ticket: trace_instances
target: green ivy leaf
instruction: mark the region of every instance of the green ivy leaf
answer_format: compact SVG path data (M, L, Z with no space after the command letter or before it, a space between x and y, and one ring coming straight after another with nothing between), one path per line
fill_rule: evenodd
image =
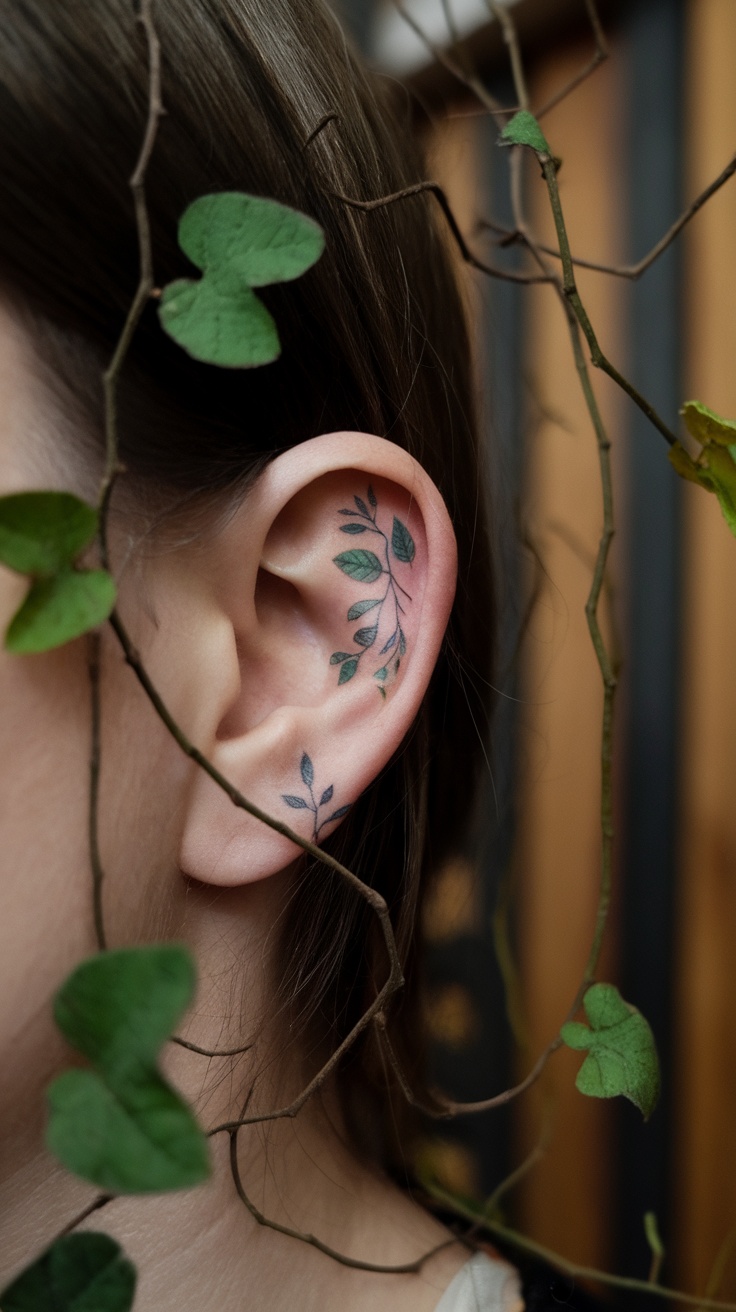
M690 434L702 445L699 455L695 461L678 441L672 446L669 453L670 462L680 476L699 485L716 496L729 529L736 537L736 422L722 418L699 401L689 401L680 409Z
M363 549L354 549L340 554L333 559L335 564L346 574L358 581L370 583L378 579L383 571L379 558L373 552Z
M167 944L102 953L82 963L63 985L54 1003L55 1020L68 1041L91 1061L94 1071L69 1071L53 1082L48 1091L50 1117L47 1129L47 1145L69 1169L107 1190L118 1192L144 1192L186 1187L200 1182L210 1174L206 1141L189 1108L161 1077L155 1065L158 1052L193 997L195 973L190 954L183 946Z
M32 585L24 601L12 619L5 635L5 648L17 654L39 653L50 650L69 642L103 622L112 611L116 597L116 588L113 578L104 570L79 571L66 567L50 578L38 578Z
M206 1141L192 1112L156 1071L140 1070L136 1079L130 1076L118 1085L112 1085L92 1070L71 1070L58 1077L46 1091L50 1115L46 1137L47 1146L71 1172L115 1194L158 1192L195 1186L208 1177L209 1169Z
M190 356L203 362L231 368L246 368L269 364L278 358L281 349L276 325L269 311L249 288L209 283L204 279L199 282L182 279L173 282L164 289L159 304L159 318L164 329Z
M281 354L278 333L272 316L251 289L296 279L315 263L324 249L324 232L313 219L273 200L235 192L199 197L184 212L179 227L179 244L186 255L203 273L202 280L179 279L164 288L159 306L159 317L164 330L194 358L225 367L251 367L272 362Z
M658 1100L660 1084L659 1065L653 1036L649 1024L637 1009L625 1002L616 988L609 984L599 983L591 986L584 995L583 1006L591 1027L578 1022L566 1022L560 1031L564 1044L576 1050L588 1050L589 1054L578 1072L576 1087L587 1096L607 1098L622 1095L631 1100L648 1120Z
M53 491L32 491L0 497L0 561L15 571L24 574L43 576L52 575L72 562L93 539L97 531L98 517L96 510L72 494Z
M408 529L398 518L394 516L392 534L392 547L394 554L399 561L411 564L415 556L415 545L412 537Z
M527 110L519 110L502 130L500 144L505 145L520 145L527 146L540 153L551 154L551 150L538 122L532 113Z
M365 525L359 524L345 524L347 525L342 525L340 531L350 535L357 535L369 531Z
M680 412L690 433L701 445L706 446L711 442L715 442L722 446L730 446L736 442L736 421L725 419L701 402L694 400L684 403Z
M133 1304L137 1272L115 1241L105 1234L94 1232L67 1235L58 1240L12 1282L0 1295L1 1312L122 1312L128 1312Z
M348 659L351 655L351 653L347 652L338 651L333 653L330 658L330 664L333 665L338 664Z

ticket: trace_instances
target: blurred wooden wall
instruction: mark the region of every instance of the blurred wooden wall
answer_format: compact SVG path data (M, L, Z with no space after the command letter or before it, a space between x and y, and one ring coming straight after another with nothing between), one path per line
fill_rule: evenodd
M518 719L519 787L515 864L519 945L530 1048L518 1058L518 1075L558 1029L581 976L590 940L599 869L599 760L601 685L583 613L603 513L595 443L575 373L563 314L549 288L525 291L525 499L523 522L541 562L540 588L522 651L523 693ZM671 1256L669 1279L703 1293L720 1249L723 1297L736 1297L736 1261L726 1261L736 1228L736 613L736 545L721 520L715 501L698 488L685 488L680 787L675 1002L676 1063L672 1079L676 1126L672 1146L674 1229L667 1237ZM517 1222L535 1238L581 1262L611 1267L614 1126L610 1106L585 1099L573 1088L579 1057L563 1051L555 1057L538 1089L519 1102L515 1113L514 1158L520 1162L549 1124L545 1155L515 1193ZM622 259L625 98L621 53L614 34L611 60L545 120L545 133L565 159L559 182L575 252L612 263ZM736 186L735 179L696 217L684 240L686 283L682 400L694 395L725 415L736 417ZM732 0L687 0L683 193L690 199L720 172L736 149L736 3ZM484 204L478 189L477 131L472 119L452 118L435 135L434 170L445 182L466 232ZM622 286L614 280L581 273L581 291L605 350L615 361L627 359ZM533 102L541 102L586 62L590 43L571 38L536 60L532 80ZM619 531L626 536L625 429L621 399L607 379L596 374L595 385L614 445ZM527 181L530 212L538 232L552 239L545 191L531 167ZM615 904L602 974L615 980L619 950ZM612 577L620 595L625 595L624 554L614 551Z
M684 739L681 763L682 832L679 972L677 1189L679 1274L689 1287L702 1291L720 1247L736 1233L736 600L736 546L708 497L686 488L686 620L683 632L683 695ZM736 186L732 179L697 217L686 234L687 284L685 315L687 351L684 390L726 416L736 417ZM686 173L688 194L695 195L717 175L736 151L736 6L732 0L690 0L688 42ZM736 1298L736 1262L728 1263L722 1295Z

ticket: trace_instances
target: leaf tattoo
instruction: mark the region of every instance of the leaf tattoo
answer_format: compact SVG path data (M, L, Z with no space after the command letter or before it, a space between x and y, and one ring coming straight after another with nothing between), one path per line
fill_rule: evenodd
M392 627L378 653L383 657L391 652L390 660L374 671L379 693L386 699L385 684L397 675L400 663L407 650L407 643L401 620L406 611L402 600L411 601L411 596L396 579L393 566L395 560L411 567L417 551L409 528L394 515L390 539L378 523L378 500L370 484L365 499L357 495L353 497L355 508L341 508L339 514L351 521L340 525L340 531L352 537L371 532L383 539L380 550L384 560L373 551L357 547L339 554L332 559L343 573L357 582L371 584L382 578L387 581L382 595L360 600L351 605L347 613L347 622L353 622L369 612L376 611L374 622L354 631L353 640L360 650L332 652L329 664L340 665L338 685L349 682L358 670L360 661L367 651L377 642L385 606L393 610Z
M316 799L313 788L315 777L313 762L307 753L303 752L300 761L300 773L302 781L308 789L309 799L293 794L282 794L282 799L291 809L307 810L312 813L313 821L312 842L318 842L322 829L327 825L344 817L351 808L351 804L343 805L320 821L319 812L332 801L334 794L334 785L330 785L324 789L318 802Z

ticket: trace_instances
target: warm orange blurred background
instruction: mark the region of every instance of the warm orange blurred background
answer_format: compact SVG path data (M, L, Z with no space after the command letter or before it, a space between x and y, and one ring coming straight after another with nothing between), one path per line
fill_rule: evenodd
M555 1055L538 1087L504 1117L468 1131L429 1136L425 1150L433 1167L454 1189L478 1195L494 1187L493 1170L517 1166L542 1141L543 1151L503 1204L516 1226L579 1262L647 1275L642 1212L656 1211L668 1252L666 1281L696 1292L736 1296L736 1050L736 547L711 496L678 480L668 465L666 444L607 378L593 379L613 445L618 528L604 612L608 639L619 641L623 662L616 723L617 888L601 971L650 1017L662 1052L665 1092L661 1107L643 1130L632 1110L584 1099L573 1087L580 1058L567 1050ZM495 1036L508 1048L490 1072L519 1078L561 1025L582 974L591 937L598 881L601 682L583 610L603 519L597 453L559 304L549 287L489 286L463 266L469 309L475 321L492 459L500 461L495 503L505 509L504 532L518 538L506 595L532 599L506 693L507 849L491 877L462 860L446 870L428 915L427 934L444 963L431 996L430 1021L445 1076ZM726 166L736 150L736 3L732 0L633 0L603 7L611 58L543 119L546 136L563 160L559 183L574 255L614 264L641 257L692 199ZM605 352L653 399L673 427L680 404L694 396L725 416L736 417L736 180L730 180L694 219L671 252L636 284L582 269L578 285ZM492 213L508 222L504 152L496 150L497 129L435 59L406 75L422 106L433 174L443 182L463 231L479 255L496 258L477 220ZM592 43L583 0L520 0L512 9L520 23L533 107L545 101L591 59ZM517 1045L483 1011L503 1004L478 981L500 931L494 906L509 888L519 983L512 999ZM513 96L499 35L482 29L455 50L509 103ZM545 188L531 159L525 177L526 210L542 240L554 241ZM485 945L471 972L452 979L452 945L469 958L474 940ZM433 7L416 0L417 21ZM504 1152L484 1148L501 1134Z

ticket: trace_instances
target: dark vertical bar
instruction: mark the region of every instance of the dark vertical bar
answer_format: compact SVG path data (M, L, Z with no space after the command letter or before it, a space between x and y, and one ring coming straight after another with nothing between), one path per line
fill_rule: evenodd
M670 1209L672 1101L673 946L676 866L679 636L680 624L680 506L678 482L667 460L664 440L633 406L629 415L629 540L627 546L628 639L622 692L627 721L621 870L623 874L622 989L626 998L639 1007L653 1027L663 1066L663 1093L659 1108L646 1126L632 1106L623 1104L618 1118L619 1154L617 1247L619 1268L636 1275L646 1271L650 1257L643 1230L643 1213L654 1210L666 1235ZM631 256L639 258L655 243L679 212L681 200L683 53L683 0L637 0L624 10L622 35L629 63L627 180ZM680 285L678 249L674 247L632 288L629 306L629 376L671 426L676 426L680 394Z
M481 310L480 376L482 433L490 475L490 497L500 625L498 660L495 677L498 697L488 749L489 769L483 785L482 824L478 839L483 884L480 920L475 931L432 951L429 971L434 985L453 980L465 985L472 997L480 1025L473 1044L458 1053L436 1044L432 1063L438 1083L461 1099L474 1099L503 1090L511 1081L511 1042L502 980L496 960L492 925L500 887L510 867L514 826L515 716L517 686L514 657L518 641L521 590L517 511L520 489L523 444L521 439L520 404L523 303L518 285L485 279L477 284ZM441 1134L462 1144L475 1160L481 1190L488 1195L510 1171L510 1111L506 1108L442 1125ZM478 212L492 214L503 223L512 223L507 154L497 149L498 129L490 118L478 123ZM518 265L518 250L499 251L498 262ZM489 697L492 692L481 683L468 694ZM504 85L498 92L513 102L513 87Z

